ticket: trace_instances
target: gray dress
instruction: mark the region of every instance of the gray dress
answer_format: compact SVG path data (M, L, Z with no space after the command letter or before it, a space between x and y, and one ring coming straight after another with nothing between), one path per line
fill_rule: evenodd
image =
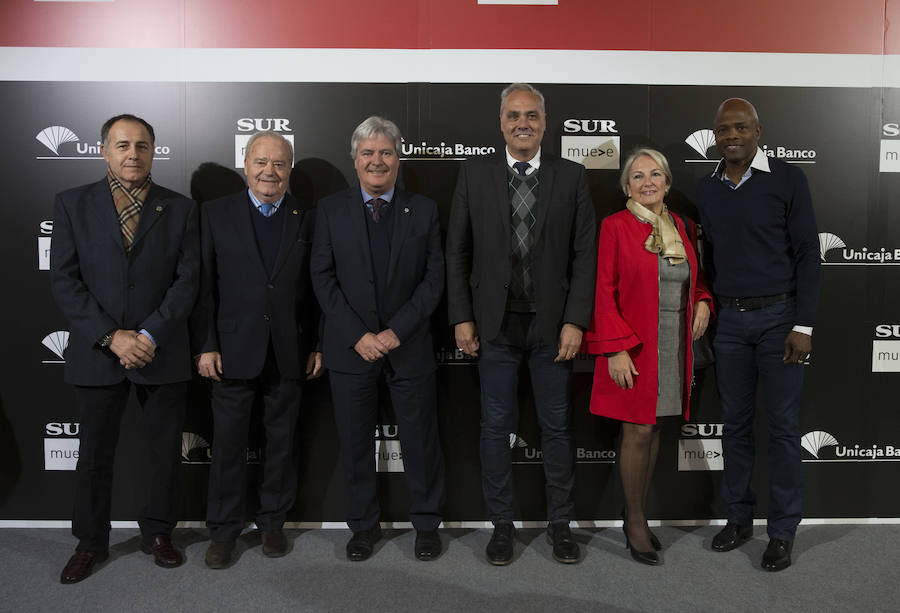
M686 354L685 348L687 295L690 290L690 269L687 260L673 266L666 258L658 255L659 267L659 308L658 347L658 389L657 416L668 416L681 415Z

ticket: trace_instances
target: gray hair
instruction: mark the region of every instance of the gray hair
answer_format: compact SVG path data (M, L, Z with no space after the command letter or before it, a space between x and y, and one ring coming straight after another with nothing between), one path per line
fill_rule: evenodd
M663 172L666 178L667 188L672 186L673 177L667 160L663 154L657 150L650 148L638 148L630 152L622 166L622 170L620 176L620 185L625 195L628 196L628 185L631 168L635 160L642 156L650 157L659 167Z
M393 142L395 150L399 156L401 149L401 142L402 138L400 130L396 124L392 121L379 116L370 116L358 125L353 132L351 138L351 158L355 159L357 154L357 149L360 141L374 138L381 135L385 136Z
M507 97L514 92L519 91L526 91L536 96L539 102L541 113L546 115L545 106L545 100L543 95L538 89L527 83L512 83L505 88L501 93L500 100L500 115L502 116Z
M264 131L259 131L253 134L249 139L245 147L245 161L249 159L249 156L253 146L258 139L265 137L272 137L281 141L287 145L290 155L290 162L293 166L294 156L294 151L291 142L281 134L277 132L268 130Z

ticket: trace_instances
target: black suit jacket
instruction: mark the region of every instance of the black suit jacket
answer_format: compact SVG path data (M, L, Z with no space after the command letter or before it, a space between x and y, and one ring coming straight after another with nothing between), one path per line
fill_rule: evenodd
M306 356L316 343L318 310L309 287L309 258L316 211L304 208L288 193L280 206L284 208L283 227L277 258L270 277L266 272L257 244L251 217L255 214L247 190L235 194L205 203L201 207L202 283L197 305L191 317L191 344L194 355L215 350L222 354L223 377L237 379L253 379L261 373L265 362L270 336L281 378L289 379L305 378Z
M192 200L153 183L143 206L132 249L126 254L108 182L105 178L98 182L59 193L55 202L50 275L52 292L70 327L70 336L66 352L65 380L69 383L88 386L112 385L127 378L136 383L156 385L188 380L191 375L187 320L197 293L200 265L197 208ZM135 330L146 329L157 343L155 358L141 369L126 370L112 352L96 344L112 328Z
M452 203L446 246L449 324L475 321L481 338L492 341L499 334L504 315L511 272L511 218L507 168L505 153L493 158L467 161L461 168ZM536 323L542 342L553 345L557 343L562 323L571 323L587 329L592 311L596 265L596 220L583 166L542 152L539 170L540 189L536 206L533 249L533 272L536 296Z
M323 312L324 326L322 345L324 360L328 368L339 372L362 373L375 366L362 359L354 349L356 342L367 332L377 333L381 331L377 310L375 282L365 217L367 213L359 186L355 185L320 201L311 265L313 285ZM396 188L392 204L393 234L382 318L398 337L402 344L388 354L388 359L395 372L402 376L414 376L435 369L434 350L429 319L440 300L444 287L444 269L437 204L431 199Z

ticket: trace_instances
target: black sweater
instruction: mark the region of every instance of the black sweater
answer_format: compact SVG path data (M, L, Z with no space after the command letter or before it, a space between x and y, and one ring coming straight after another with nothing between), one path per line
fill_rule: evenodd
M697 189L697 202L705 236L714 267L713 291L718 295L730 297L750 297L767 296L797 291L797 325L814 326L820 283L820 257L818 235L808 182L801 169L771 157L768 161L771 172L754 170L752 176L737 189L733 189L713 173L701 179Z

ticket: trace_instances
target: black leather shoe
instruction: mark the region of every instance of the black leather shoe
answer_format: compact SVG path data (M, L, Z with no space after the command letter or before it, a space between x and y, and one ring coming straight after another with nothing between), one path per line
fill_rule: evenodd
M88 577L91 573L95 564L104 562L108 557L108 551L92 551L81 549L76 549L74 554L69 559L61 574L60 579L61 583L66 584L71 584L79 582Z
M141 550L146 554L153 554L155 565L165 568L174 568L180 566L184 561L184 557L182 553L174 547L168 535L161 534L155 536L153 541L149 543L142 542Z
M791 565L791 554L793 541L777 539L770 539L769 543L762 557L762 568L773 572L785 569Z
M372 554L374 550L374 545L381 539L382 535L381 529L379 524L375 524L372 528L355 532L346 546L346 554L348 559L352 561L363 561L369 558Z
M235 546L235 540L220 542L212 541L208 547L205 557L206 566L212 569L222 569L228 566L231 562L231 556Z
M505 521L495 524L492 536L486 548L486 555L487 559L492 565L501 566L510 564L513 557L515 528L512 522Z
M431 530L429 531L417 531L415 543L415 555L418 560L425 561L435 560L441 555L442 547L441 539L437 530Z
M275 530L263 530L261 534L262 550L264 555L268 557L281 557L287 554L288 546L287 539L282 529Z
M723 529L712 538L712 550L720 552L726 552L735 549L744 542L752 537L752 525L748 526L744 526L729 521Z
M552 545L553 549L553 558L560 563L569 564L580 562L580 553L578 545L573 538L571 532L568 522L552 522L547 525L546 537L548 544Z

